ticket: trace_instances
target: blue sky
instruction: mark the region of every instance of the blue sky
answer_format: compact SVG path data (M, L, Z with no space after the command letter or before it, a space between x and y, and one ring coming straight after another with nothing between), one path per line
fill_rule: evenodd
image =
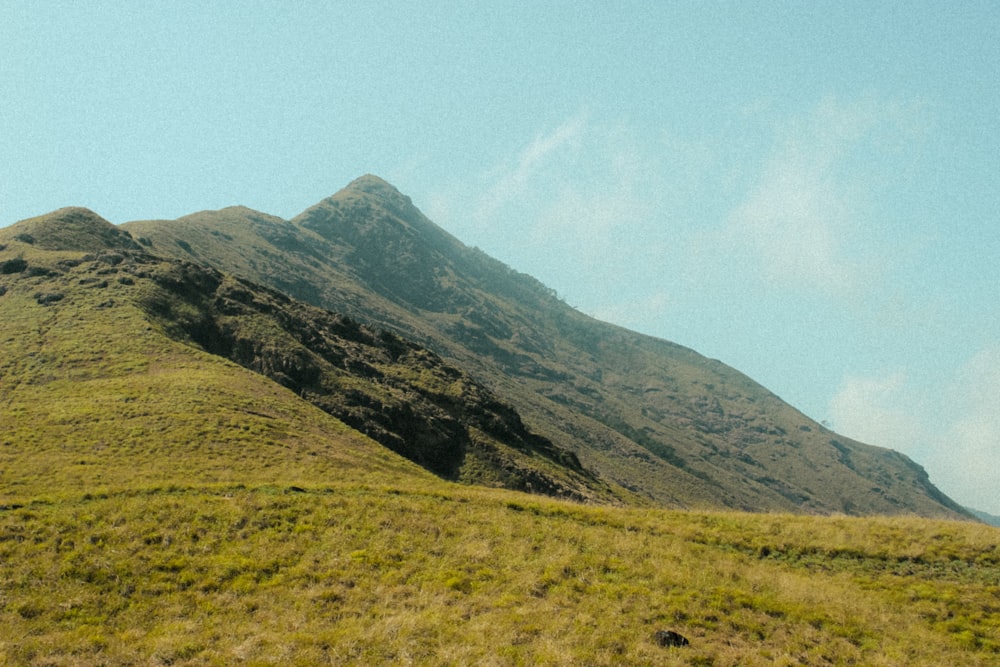
M546 283L583 312L689 346L750 375L812 417L851 437L901 450L926 467L935 483L961 503L1000 514L1000 38L1000 7L994 2L335 2L7 2L0 3L0 226L67 205L88 206L116 224L239 204L288 218L370 171L391 181L445 230Z

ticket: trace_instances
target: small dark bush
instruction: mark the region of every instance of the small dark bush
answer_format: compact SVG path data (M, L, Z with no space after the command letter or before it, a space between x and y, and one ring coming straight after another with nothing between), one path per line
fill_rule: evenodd
M61 293L38 293L34 295L38 304L48 306L63 299L65 296Z
M27 261L22 258L14 258L0 263L0 274L10 274L19 273L25 270L28 265Z

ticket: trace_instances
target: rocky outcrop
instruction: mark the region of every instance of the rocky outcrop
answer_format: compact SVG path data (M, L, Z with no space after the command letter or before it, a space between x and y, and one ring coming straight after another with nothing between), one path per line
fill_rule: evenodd
M144 307L171 334L270 378L378 442L444 478L503 486L508 488L584 500L603 485L581 465L576 455L529 431L517 411L436 354L393 333L363 326L347 317L302 304L282 294L186 261L161 262L150 274L159 289L145 298Z

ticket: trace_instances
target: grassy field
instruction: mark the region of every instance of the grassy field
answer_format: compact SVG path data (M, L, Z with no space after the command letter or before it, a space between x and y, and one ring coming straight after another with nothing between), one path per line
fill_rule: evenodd
M870 519L685 512L595 507L427 480L411 485L336 484L306 487L178 486L50 498L0 510L0 663L33 665L166 664L179 665L280 664L563 665L660 664L691 665L992 665L1000 659L1000 556L997 530L976 524L915 519ZM689 638L690 647L660 648L652 639L658 629L673 629Z

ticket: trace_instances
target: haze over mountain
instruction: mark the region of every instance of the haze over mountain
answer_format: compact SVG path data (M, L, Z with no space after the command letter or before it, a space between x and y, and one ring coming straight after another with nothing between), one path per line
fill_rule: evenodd
M260 373L428 469L447 478L600 501L651 502L668 506L824 513L968 516L932 485L924 470L901 454L843 438L816 423L741 373L684 347L592 319L572 309L541 283L465 245L429 221L406 196L376 176L365 176L289 221L239 207L193 214L174 221L137 221L117 228L83 209L64 209L2 230L5 284L14 280L37 304L4 295L6 308L44 307L54 314L73 305L72 290L88 289L104 271L124 272L116 289L129 293L127 302L163 334ZM79 318L103 318L116 309L97 307L74 314ZM310 309L282 294L323 309Z

